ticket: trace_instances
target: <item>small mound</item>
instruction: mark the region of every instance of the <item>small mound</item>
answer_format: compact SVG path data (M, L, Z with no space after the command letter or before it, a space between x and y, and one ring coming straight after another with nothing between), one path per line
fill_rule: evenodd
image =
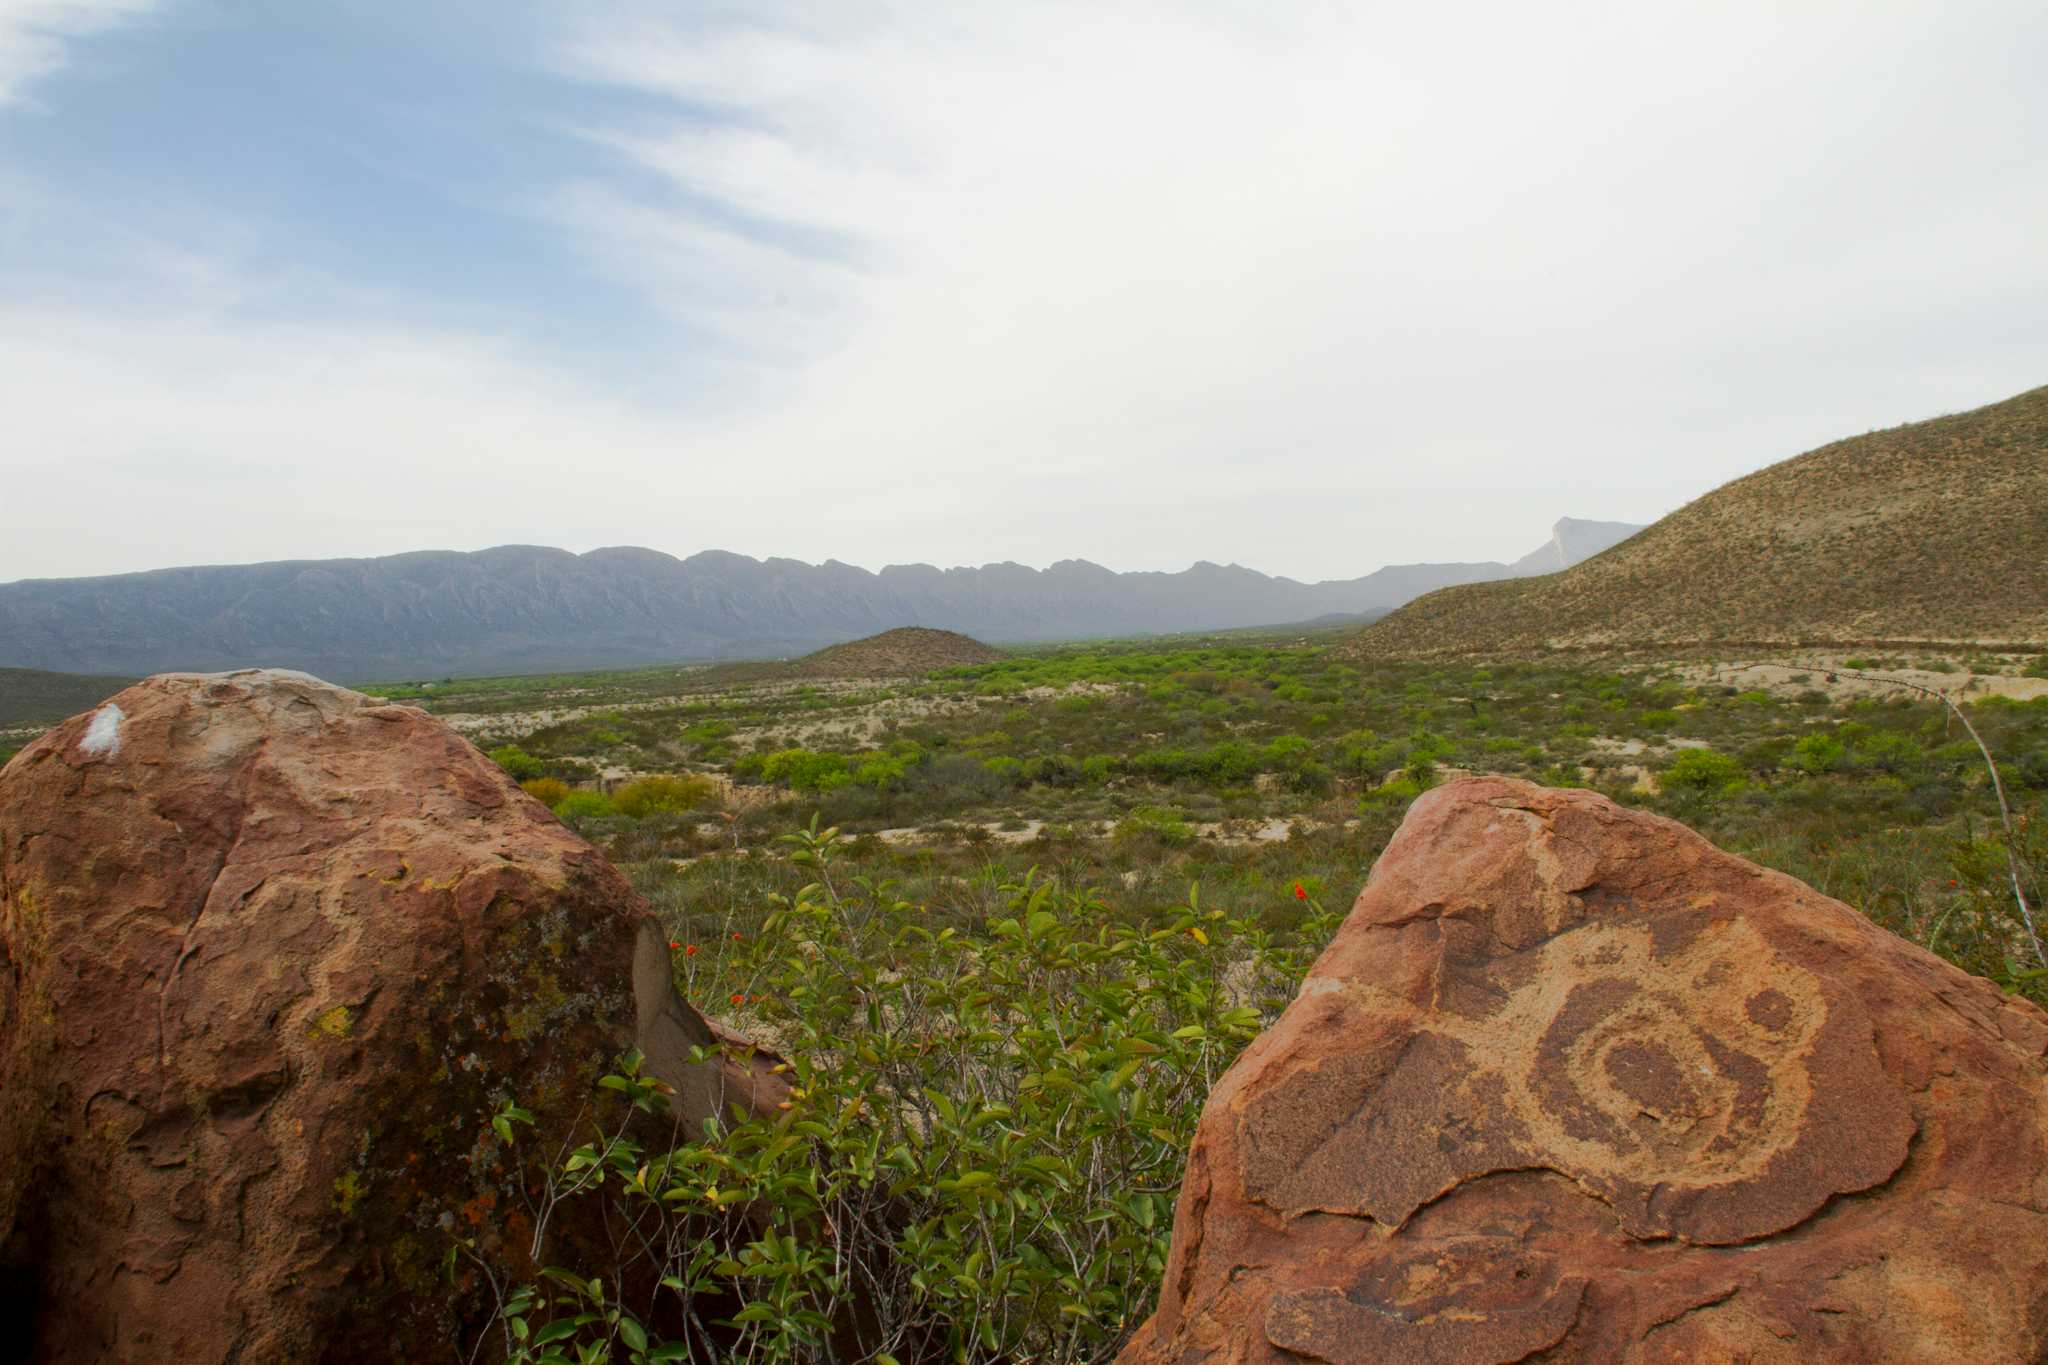
M922 627L902 627L827 648L796 661L795 669L806 676L833 677L863 677L920 675L946 668L995 662L1005 657L1004 652L958 632Z

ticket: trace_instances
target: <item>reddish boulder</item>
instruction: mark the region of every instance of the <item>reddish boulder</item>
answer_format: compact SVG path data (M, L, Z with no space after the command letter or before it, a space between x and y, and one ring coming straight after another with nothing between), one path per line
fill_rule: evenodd
M708 1024L675 995L664 935L620 874L439 721L293 673L153 677L36 741L0 772L0 1279L30 1317L14 1342L36 1361L446 1359L492 1304L450 1289L440 1273L451 1231L474 1237L504 1275L531 1275L529 1188L488 1119L510 1097L539 1117L521 1150L551 1152L593 1104L593 1081L625 1050L638 1045L685 1119L778 1101L780 1081L736 1063L691 1063L690 1048L715 1042ZM574 1226L560 1225L540 1260L575 1264Z
M1589 794L1484 777L1450 784L1418 799L1348 918L1283 1017L1251 1046L1211 1094L1190 1155L1159 1309L1120 1357L1126 1362L1506 1362L1531 1358L1622 1361L2039 1360L2048 1347L2048 1014L1882 931L1847 906L1716 849L1681 826Z

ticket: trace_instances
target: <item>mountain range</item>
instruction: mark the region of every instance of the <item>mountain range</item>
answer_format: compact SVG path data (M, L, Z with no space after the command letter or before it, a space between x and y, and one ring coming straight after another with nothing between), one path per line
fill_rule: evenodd
M1623 543L1551 576L1446 587L1412 602L1362 632L1348 651L1365 660L1582 648L1948 644L2040 651L2048 639L2048 386L1985 407L1843 439L1764 468L1703 495Z
M580 554L545 547L506 546L475 552L426 551L382 557L167 569L94 578L25 580L0 586L0 665L98 674L283 666L352 681L625 666L686 660L784 656L910 624L937 627L996 641L1042 641L1281 624L1322 618L1369 619L1439 587L1560 569L1639 530L1634 525L1563 519L1546 544L1515 562L1394 565L1356 579L1305 583L1205 561L1178 573L1117 572L1074 558L1040 571L1013 562L947 570L916 563L872 571L832 560L818 565L709 550L683 559L645 548L607 548Z

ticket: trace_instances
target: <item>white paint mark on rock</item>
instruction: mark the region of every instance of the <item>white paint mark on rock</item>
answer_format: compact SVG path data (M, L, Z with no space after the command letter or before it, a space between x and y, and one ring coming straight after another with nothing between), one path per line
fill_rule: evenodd
M118 705L109 703L101 708L94 716L85 734L79 742L79 751L91 755L104 755L110 757L118 754L121 744L121 727L125 717Z

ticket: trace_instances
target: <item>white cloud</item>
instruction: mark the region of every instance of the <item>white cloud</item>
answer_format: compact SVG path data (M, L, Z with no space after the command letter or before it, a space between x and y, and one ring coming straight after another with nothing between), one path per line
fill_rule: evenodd
M1990 400L2048 380L2048 182L2032 172L2048 154L2048 21L2034 5L1920 6L1817 1L1797 6L904 5L748 7L745 20L677 20L667 5L561 36L555 69L623 100L574 104L587 161L576 174L528 187L538 217L674 324L626 386L522 340L419 325L432 300L354 299L370 284L292 283L284 311L230 251L153 249L170 284L127 300L69 289L0 301L0 496L17 500L0 576L528 541L949 564L1087 556L1120 568L1177 568L1200 556L1308 578L1359 575L1391 560L1508 558L1534 547L1557 515L1650 519L1734 475L1840 435ZM121 517L119 534L67 518L83 482Z
M603 144L660 183L570 218L599 256L745 355L772 341L773 400L723 438L748 461L797 469L835 489L870 546L907 515L918 543L1044 559L1069 551L1168 566L1202 553L1310 575L1361 572L1385 558L1499 557L1562 514L1650 518L1724 479L1837 435L1990 399L2048 378L2048 343L2016 337L2016 311L2048 304L2047 183L2026 171L2048 147L2048 105L2030 64L2048 30L2037 11L1831 4L1706 7L1586 4L1558 7L1045 5L866 8L820 32L807 5L753 12L743 23L640 23L583 33L568 49L577 74L672 100L673 118L609 130ZM733 222L771 224L761 236L855 242L851 257L759 247L742 263L728 238ZM862 558L854 537L815 527L794 544Z
M0 107L26 102L26 89L34 80L52 73L64 64L70 44L92 36L155 8L160 0L0 0Z

